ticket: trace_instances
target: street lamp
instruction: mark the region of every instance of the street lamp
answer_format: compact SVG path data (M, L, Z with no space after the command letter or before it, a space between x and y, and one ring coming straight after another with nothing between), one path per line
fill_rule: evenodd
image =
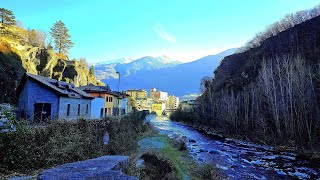
M116 74L118 74L118 92L120 98L120 72L117 71ZM118 109L117 114L118 115L120 115L120 109L119 104L120 106L119 98L116 100L118 100L118 104L117 111Z

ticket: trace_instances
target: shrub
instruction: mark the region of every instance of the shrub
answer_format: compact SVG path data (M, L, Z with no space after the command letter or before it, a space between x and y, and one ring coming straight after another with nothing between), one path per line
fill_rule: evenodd
M142 177L150 179L172 179L175 177L174 174L174 169L168 160L159 157L159 154L155 153L145 153L147 154L143 154L141 157L144 161L144 168L143 168L141 173L142 175Z
M137 147L137 143L136 139L141 132L145 129L138 126L143 126L143 116L139 113L134 113L121 119L112 118L108 118L98 121L88 121L81 119L76 122L58 121L53 122L44 126L31 126L22 121L16 124L17 128L17 132L0 133L0 175L4 175L14 173L29 173L44 168L48 168L59 164L88 159L110 154L124 154L129 155L129 150ZM110 137L110 141L108 145L103 145L103 138L107 130Z
M131 151L137 149L138 145L137 143L137 139L140 133L144 132L147 128L145 127L143 122L144 122L145 115L139 112L135 112L130 115L131 116L126 116L121 119L122 120L113 119L108 121L109 125L107 126L107 130L110 135L110 141L107 147L108 147L108 153L111 154L117 154L126 155L130 154Z
M11 52L11 47L9 43L5 42L0 40L0 52L4 53L5 54L9 54L7 53Z
M198 169L196 172L198 175L199 179L213 180L220 179L221 179L220 174L217 170L216 167L213 166L209 164L206 164L199 168Z

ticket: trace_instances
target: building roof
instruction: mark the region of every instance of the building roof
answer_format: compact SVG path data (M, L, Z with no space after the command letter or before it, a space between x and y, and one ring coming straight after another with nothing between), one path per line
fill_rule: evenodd
M106 93L110 93L111 91L110 87L108 85L106 86L98 86L91 84L88 85L79 87L79 89L80 89L86 92L95 92Z
M147 92L147 91L142 89L138 89L134 90L135 89L130 89L126 91L132 91L143 92Z
M128 94L116 91L112 91L111 94L117 97L123 98L128 97L130 96Z
M25 73L25 74L21 80L17 88L17 93L19 94L24 85L27 80L27 79L31 79L43 85L48 88L57 92L58 94L59 95L71 97L76 98L94 98L94 97L78 88L75 87L74 84L64 82L53 79L46 77L41 76L28 73Z

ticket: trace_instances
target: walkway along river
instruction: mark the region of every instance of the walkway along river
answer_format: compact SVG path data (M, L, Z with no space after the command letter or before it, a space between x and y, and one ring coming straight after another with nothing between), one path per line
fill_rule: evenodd
M153 126L159 133L167 135L172 138L186 138L188 150L193 158L200 163L215 164L217 168L224 170L225 174L231 179L310 179L320 179L320 164L313 164L305 159L300 159L293 153L275 151L272 147L262 146L242 141L238 141L233 139L223 138L214 138L208 135L200 133L192 128L170 120L166 117L149 116L148 119Z

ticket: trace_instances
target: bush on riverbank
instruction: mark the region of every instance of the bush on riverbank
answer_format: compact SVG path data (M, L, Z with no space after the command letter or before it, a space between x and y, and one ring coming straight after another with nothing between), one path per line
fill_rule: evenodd
M144 131L143 121L146 116L138 112L132 114L121 119L113 118L108 118L98 121L90 121L80 120L76 122L56 121L44 126L30 126L23 122L18 123L16 132L0 133L0 150L1 154L0 159L0 172L1 176L7 175L13 173L30 173L44 168L48 168L60 164L92 158L110 154L120 154L129 155L129 150L137 146L136 139L140 133ZM107 129L111 140L108 145L103 145L103 137Z
M223 179L224 175L216 169L214 164L204 166L199 164L190 156L189 151L179 148L182 146L177 146L180 142L179 138L172 138L172 139L165 135L155 134L150 134L146 136L139 142L140 146L135 163L136 164L138 159L144 159L143 163L133 172L129 175L133 175L142 179L192 179L196 180L209 179Z
M175 173L176 170L174 168L170 162L166 159L162 157L158 157L161 155L157 153L146 153L141 156L141 160L142 158L144 161L144 167L141 171L141 177L143 177L147 179L176 179L174 178L178 176Z
M199 122L198 120L199 118L198 112L197 114L196 111L192 110L193 111L184 111L180 108L170 114L170 118L172 121L188 123L189 124L195 124Z
M107 126L107 130L109 134L110 138L110 142L107 146L107 150L108 154L115 155L130 155L130 153L138 148L137 139L141 133L142 133L149 130L148 129L147 125L144 125L144 121L143 121L146 115L147 114L145 114L141 112L137 112L130 115L131 116L126 116L121 119L121 121L114 120L109 122L109 125Z

